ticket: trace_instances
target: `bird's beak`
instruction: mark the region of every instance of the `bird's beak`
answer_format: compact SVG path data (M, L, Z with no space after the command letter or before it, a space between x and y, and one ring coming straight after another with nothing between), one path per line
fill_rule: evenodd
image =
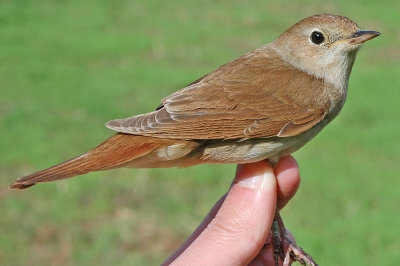
M376 31L357 31L350 37L344 40L346 41L350 44L360 44L365 42L382 34Z
M359 30L361 31L356 31L354 34L347 38L343 39L341 39L331 44L330 47L336 46L336 45L344 43L349 44L352 46L361 44L367 41L380 35L382 34L376 31L363 31Z

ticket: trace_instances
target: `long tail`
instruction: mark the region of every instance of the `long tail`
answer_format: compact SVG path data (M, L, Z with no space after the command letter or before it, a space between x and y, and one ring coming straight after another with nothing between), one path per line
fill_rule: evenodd
M171 144L172 140L168 140L156 138L117 133L87 153L60 164L38 172L20 178L10 186L10 189L24 189L34 185L37 183L53 181L84 174L89 172L105 170L115 168L134 159L145 155L164 146Z

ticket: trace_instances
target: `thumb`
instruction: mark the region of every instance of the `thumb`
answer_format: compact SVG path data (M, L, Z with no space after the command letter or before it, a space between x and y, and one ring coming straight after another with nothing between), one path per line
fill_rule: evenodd
M276 208L277 192L277 186L275 176L273 170L266 161L262 161L250 164L239 165L237 171L235 179L229 192L215 217L201 233L181 255L178 259L173 262L173 265L186 265L189 263L194 263L200 265L222 265L245 264L249 263L258 253L264 244L269 233Z

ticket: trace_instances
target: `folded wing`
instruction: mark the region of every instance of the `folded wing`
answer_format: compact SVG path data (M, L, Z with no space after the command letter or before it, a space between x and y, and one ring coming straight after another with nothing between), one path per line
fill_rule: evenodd
M109 128L120 132L139 135L166 138L190 140L195 139L227 139L280 136L285 137L297 135L309 129L321 121L329 111L329 104L323 100L323 81L289 65L271 51L266 53L261 50L256 50L224 65L183 89L163 99L162 104L156 111L123 119L118 119L110 121L106 124ZM306 92L313 91L313 96Z

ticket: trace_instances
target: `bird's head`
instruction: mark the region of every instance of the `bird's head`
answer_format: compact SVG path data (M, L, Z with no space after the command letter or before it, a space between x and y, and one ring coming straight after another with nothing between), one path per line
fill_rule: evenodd
M348 78L357 52L364 42L380 35L380 33L375 31L361 31L355 22L346 17L326 14L321 15L317 15L306 18L297 23L284 32L273 44L274 49L281 55L284 60L296 67L306 72L324 80L340 88L347 89Z

